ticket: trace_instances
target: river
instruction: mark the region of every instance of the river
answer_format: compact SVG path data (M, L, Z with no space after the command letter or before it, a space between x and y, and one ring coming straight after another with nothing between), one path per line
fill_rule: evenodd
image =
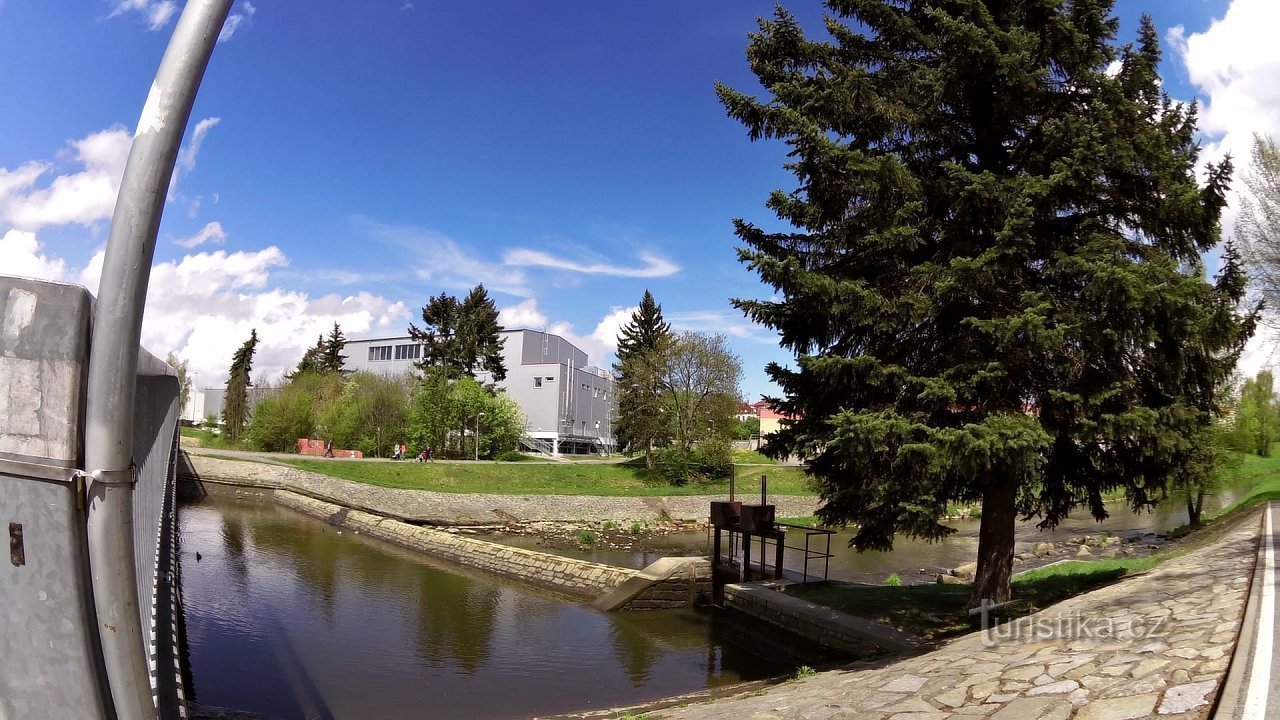
M790 665L760 656L732 640L743 635L702 610L602 614L573 602L485 577L436 566L414 552L336 528L269 503L209 497L181 506L179 517L183 597L191 674L198 703L257 712L285 720L367 718L390 720L427 717L512 718L618 706L789 672Z
M956 533L938 542L898 537L891 552L858 552L847 546L854 533L846 528L830 536L829 580L881 584L892 573L908 584L934 582L938 573L976 560L980 520L974 518L944 521ZM1015 552L1030 552L1040 542L1062 542L1071 536L1111 534L1122 538L1137 534L1166 533L1188 522L1184 503L1170 501L1147 512L1134 512L1121 501L1107 504L1109 518L1097 522L1083 507L1053 530L1041 530L1036 520L1019 522L1016 532ZM687 531L649 539L639 547L628 549L594 547L564 548L544 547L537 537L522 535L486 535L486 539L607 564L641 568L659 558L670 555L709 555L708 534L704 531ZM804 531L791 529L787 541L785 567L797 573L804 572L803 551L794 548L805 545ZM1234 494L1229 491L1206 500L1205 510L1210 513L1231 502ZM809 541L811 549L826 552L828 543L822 535L812 535ZM813 559L806 570L812 575L822 576L824 560ZM755 546L753 562L759 560L759 548ZM769 547L768 563L772 563L773 549Z

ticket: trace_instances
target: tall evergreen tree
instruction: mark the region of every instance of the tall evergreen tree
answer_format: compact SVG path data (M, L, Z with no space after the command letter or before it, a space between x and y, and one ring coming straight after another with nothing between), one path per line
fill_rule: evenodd
M795 418L766 446L768 453L806 455L826 502L819 513L826 522L857 522L852 546L889 550L897 533L937 540L955 531L939 522L949 501L982 502L978 565L970 602L1009 600L1015 524L1019 515L1053 527L1080 505L1104 519L1103 493L1120 487L1136 509L1158 502L1170 477L1191 461L1187 447L1212 416L1215 394L1229 374L1253 322L1236 311L1242 292L1237 267L1226 269L1216 284L1204 280L1201 255L1217 242L1231 164L1208 165L1203 187L1196 180L1195 106L1177 105L1160 92L1158 36L1149 18L1142 18L1137 45L1115 48L1111 0L1047 3L1029 0L830 0L829 41L809 41L794 18L781 8L750 37L747 61L770 97L761 100L720 85L719 98L752 137L784 140L799 188L772 194L767 205L796 231L772 234L738 219L739 257L777 291L777 299L734 301L750 318L778 331L783 346L797 353L794 368L771 364L767 372L783 391L776 407Z
M234 354L229 371L229 377L224 397L223 418L227 439L233 443L238 441L249 419L248 389L251 385L250 376L253 359L259 340L254 328L249 337Z
M320 348L322 352L322 371L332 373L342 373L347 356L341 354L347 342L338 323L335 321L329 336L323 340Z
M489 373L493 382L505 380L506 370L502 355L503 339L500 334L502 328L498 323L498 313L495 303L488 295L485 287L481 284L474 287L459 305L459 350L463 366L473 375L482 372Z
M670 435L671 423L665 418L662 394L666 365L666 354L672 342L672 332L651 292L646 289L639 306L627 324L622 327L618 335L617 361L614 365L617 411L617 420L614 425L615 436L620 446L644 450L647 467L653 467L653 449Z
M502 328L497 324L498 310L482 284L472 289L463 302L445 293L431 297L421 312L423 328L410 324L409 335L424 345L423 357L416 365L424 371L434 368L441 370L449 380L453 380L487 371L495 382L506 378L506 370L502 355L503 338L500 334Z
M425 371L437 368L450 380L462 377L466 370L460 358L458 330L460 312L457 298L442 292L438 295L431 297L421 311L423 326L420 330L415 324L409 324L409 336L423 344L423 357L417 364L418 368Z
M317 374L322 372L327 352L325 337L320 334L315 345L307 350L293 372L286 374L286 380L290 381L299 376L306 374Z

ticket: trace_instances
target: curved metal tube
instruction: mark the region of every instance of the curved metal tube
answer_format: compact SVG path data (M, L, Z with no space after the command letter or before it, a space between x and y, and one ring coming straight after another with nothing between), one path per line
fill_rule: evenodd
M173 168L198 87L233 0L190 0L180 17L142 111L115 206L94 314L86 402L85 465L92 479L88 492L87 534L98 631L112 702L119 720L139 720L156 716L139 608L133 540L133 481L132 464L134 409L141 325L156 237Z

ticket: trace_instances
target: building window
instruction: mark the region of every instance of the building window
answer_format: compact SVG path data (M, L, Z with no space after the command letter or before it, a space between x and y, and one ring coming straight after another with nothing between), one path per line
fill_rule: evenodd
M392 346L371 346L369 349L369 361L388 361L392 359Z
M534 388L541 388L543 385L543 377L534 377Z
M421 358L421 346L416 344L395 345L395 360L415 360Z

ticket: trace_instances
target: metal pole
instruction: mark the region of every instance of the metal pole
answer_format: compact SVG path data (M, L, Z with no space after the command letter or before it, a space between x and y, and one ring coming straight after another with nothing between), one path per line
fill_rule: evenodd
M88 492L87 531L97 624L112 703L120 720L156 718L140 614L133 543L133 422L141 324L158 228L174 165L199 84L233 0L190 0L181 15L142 110L115 208L100 281L91 341L86 402L85 463L92 479Z

